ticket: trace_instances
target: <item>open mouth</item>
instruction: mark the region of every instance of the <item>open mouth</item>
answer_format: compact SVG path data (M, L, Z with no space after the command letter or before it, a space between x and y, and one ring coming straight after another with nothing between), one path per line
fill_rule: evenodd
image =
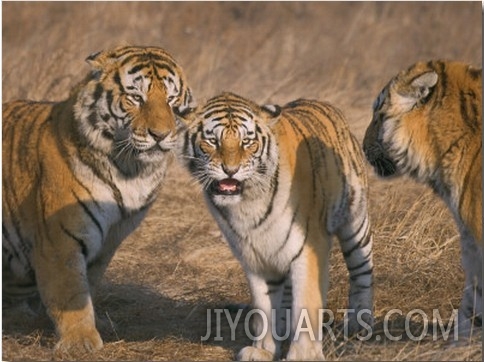
M211 185L211 190L213 194L220 195L225 195L229 196L236 195L240 195L242 191L242 183L236 179L230 178L217 181L213 181Z

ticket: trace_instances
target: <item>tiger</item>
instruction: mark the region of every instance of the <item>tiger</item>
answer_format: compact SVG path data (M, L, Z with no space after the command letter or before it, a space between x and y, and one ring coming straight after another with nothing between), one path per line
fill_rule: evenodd
M65 101L57 102L17 100L3 104L2 175L2 249L3 295L20 301L35 293L39 296L55 326L58 338L54 351L58 354L76 355L102 349L103 342L95 323L95 314L92 301L95 288L119 245L140 223L155 200L168 166L174 158L177 131L185 115L191 111L194 101L182 69L168 52L159 47L119 46L92 54L86 59L91 69L87 76L73 88Z
M290 360L323 360L320 312L325 304L328 286L329 257L333 236L337 236L349 271L350 288L349 299L348 328L354 330L359 316L364 323L372 324L373 287L372 236L368 211L368 185L363 153L355 137L351 134L341 111L328 103L302 99L291 102L282 107L275 105L261 106L232 92L225 92L212 98L192 112L181 147L186 167L200 186L209 209L235 256L241 264L247 277L252 299L251 306L261 312L253 314L254 336L260 336L252 345L239 350L237 360L273 360L281 357L281 334L290 329L292 336L286 358ZM313 332L294 336L300 318L304 319ZM264 318L267 318L268 332L264 334ZM290 309L292 314L287 321L285 311Z
M461 62L442 60L432 60L425 62L418 62L394 76L379 94L373 105L373 116L364 136L363 146L366 157L373 166L377 174L383 177L406 175L430 187L446 204L452 213L458 228L461 241L462 263L465 274L465 286L458 314L458 337L470 337L474 326L482 326L482 261L483 253L482 224L482 186L481 182L482 162L482 70Z

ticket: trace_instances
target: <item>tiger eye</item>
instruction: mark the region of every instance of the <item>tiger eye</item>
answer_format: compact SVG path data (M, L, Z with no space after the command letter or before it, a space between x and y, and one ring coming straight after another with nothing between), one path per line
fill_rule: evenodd
M140 105L144 103L144 98L143 100L142 96L138 95L132 95L131 98L132 96L133 100L140 104Z

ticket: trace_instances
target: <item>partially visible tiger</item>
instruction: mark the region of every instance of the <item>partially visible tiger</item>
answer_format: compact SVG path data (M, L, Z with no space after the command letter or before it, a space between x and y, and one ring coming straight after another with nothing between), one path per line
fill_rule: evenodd
M182 70L172 57L161 48L126 46L96 53L86 59L93 71L72 92L68 99L59 103L24 101L14 101L3 105L3 176L2 180L3 216L2 232L3 290L4 296L24 297L38 290L42 300L55 324L60 339L56 345L56 352L78 353L102 348L103 343L95 325L95 316L91 299L91 292L102 275L120 242L136 228L155 199L172 156L176 140L175 134L182 115L190 111L192 104L191 93Z
M292 308L291 327L292 341L286 358L290 360L322 360L323 356L318 315L325 304L328 276L329 258L332 236L338 236L350 275L349 308L355 310L350 317L350 330L358 327L356 317L360 311L361 320L372 323L372 243L367 201L367 181L362 152L357 142L350 132L340 111L326 103L307 100L297 100L282 107L272 106L262 107L233 93L224 93L211 99L194 113L194 120L185 136L183 147L189 169L202 185L207 204L236 256L244 267L252 295L252 306L266 314L268 321L268 332L251 346L243 348L236 357L240 360L270 360L281 358L280 337L284 335L284 308ZM311 340L309 332L294 337L301 313L305 313L315 338ZM259 336L263 331L264 324L259 314L254 314L254 335ZM274 321L270 310L277 310L279 315ZM278 339L271 333L272 327L278 329Z
M447 204L454 216L461 236L462 264L465 271L465 288L458 316L459 336L469 336L472 331L472 320L476 326L482 326L482 261L483 251L482 228L482 140L481 136L482 122L482 71L463 63L446 61L418 62L397 75L385 86L373 105L373 118L367 130L364 142L364 149L367 158L380 176L402 175L406 174L431 187Z

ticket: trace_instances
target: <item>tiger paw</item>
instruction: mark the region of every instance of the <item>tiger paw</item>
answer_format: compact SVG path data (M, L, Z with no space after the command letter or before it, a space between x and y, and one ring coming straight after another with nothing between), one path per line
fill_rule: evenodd
M83 354L93 352L99 350L103 347L103 342L98 331L94 328L88 328L80 329L78 328L62 335L59 341L56 345L54 351L55 356L58 357L63 358L75 356L79 356Z
M287 355L286 360L291 361L325 361L324 355L322 351L322 343L312 343L309 345L298 343L293 342L290 347L289 351Z
M361 336L367 336L371 329L374 325L374 320L373 316L367 308L368 313L360 313L360 316L358 318L357 313L349 313L348 318L346 329L347 333L348 334L344 336L347 338L358 335Z
M240 361L272 361L274 357L273 353L267 350L251 346L247 346L240 350L240 351L237 356L237 360Z

